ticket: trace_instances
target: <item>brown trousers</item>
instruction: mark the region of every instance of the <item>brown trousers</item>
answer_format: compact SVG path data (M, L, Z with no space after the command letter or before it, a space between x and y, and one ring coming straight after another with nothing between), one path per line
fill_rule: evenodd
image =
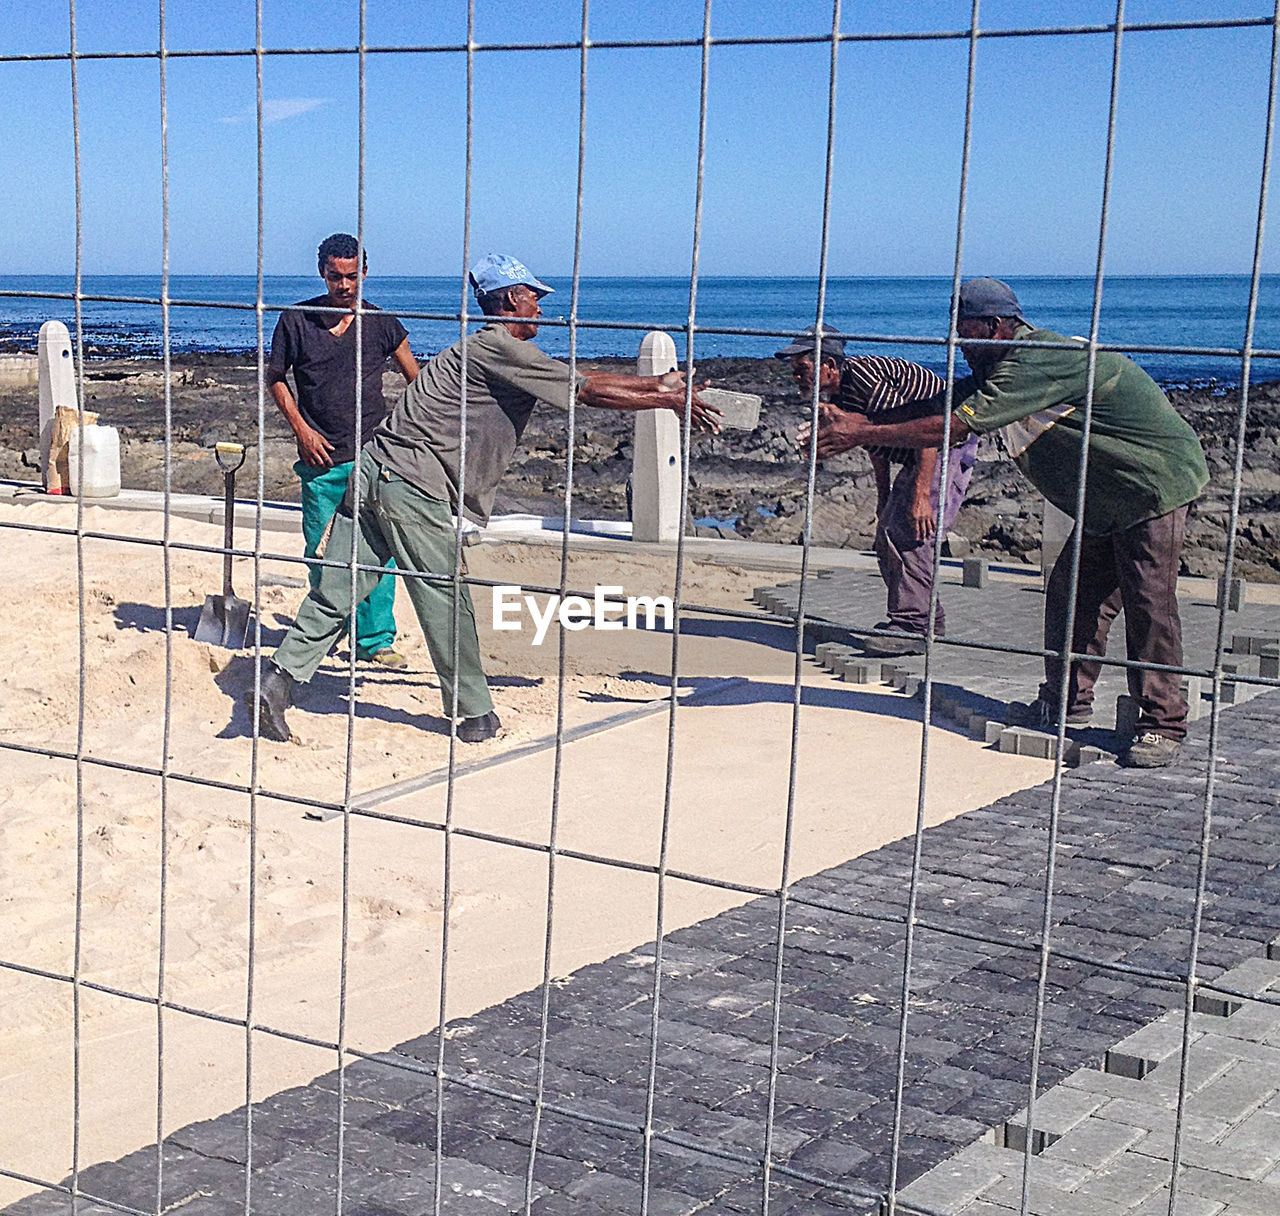
M1126 651L1129 660L1179 666L1183 664L1182 631L1175 592L1188 508L1184 506L1126 530L1103 536L1083 536L1072 650L1080 655L1105 656L1108 631L1122 607L1125 615ZM1187 712L1179 674L1131 668L1127 671L1129 693L1139 703L1138 733L1154 732L1179 741L1185 737ZM1061 681L1073 539L1069 539L1053 568L1047 588L1044 629L1044 648L1059 653L1045 659L1045 680L1039 696L1056 705ZM1086 659L1072 663L1068 687L1068 710L1090 708L1101 665Z

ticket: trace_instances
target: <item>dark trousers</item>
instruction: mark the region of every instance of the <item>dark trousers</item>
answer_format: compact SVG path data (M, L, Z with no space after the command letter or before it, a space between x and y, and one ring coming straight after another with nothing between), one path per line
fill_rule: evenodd
M880 571L888 589L887 620L894 628L917 634L927 634L929 605L934 575L934 537L916 540L910 517L916 473L914 464L908 463L898 472L877 522L874 545ZM942 460L939 454L931 495L936 525L944 534L950 530L963 504L976 458L977 434L949 452L947 487L941 487ZM938 599L935 621L935 636L945 636L945 613L943 603Z
M1183 507L1120 532L1103 536L1083 536L1072 651L1092 656L1105 656L1108 631L1122 608L1125 615L1126 649L1128 659L1180 667L1183 662L1182 635L1176 593L1176 586L1188 508ZM1185 737L1187 709L1179 674L1131 668L1127 671L1129 694L1139 703L1138 734L1154 732L1179 741ZM1064 651L1072 541L1068 539L1051 573L1046 596L1044 639L1045 650ZM1087 659L1072 663L1068 686L1068 710L1090 708L1101 665ZM1057 704L1062 672L1062 658L1054 656L1045 659L1045 681L1039 695L1051 704Z

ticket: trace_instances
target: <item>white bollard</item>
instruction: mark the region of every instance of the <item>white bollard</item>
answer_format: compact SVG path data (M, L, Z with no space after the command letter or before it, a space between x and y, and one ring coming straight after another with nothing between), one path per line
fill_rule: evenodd
M672 410L657 409L638 412L635 417L632 475L631 479L633 540L652 542L676 542L680 533L681 461L681 435L678 417ZM677 361L674 340L665 332L651 331L642 340L637 361L637 374L646 376L661 375L676 369Z
M1046 590L1053 567L1072 533L1074 526L1073 518L1056 507L1046 499L1043 504L1041 556L1043 583Z
M47 488L50 439L57 407L76 408L77 404L71 342L67 327L60 321L47 321L40 327L38 340L39 425L42 479Z

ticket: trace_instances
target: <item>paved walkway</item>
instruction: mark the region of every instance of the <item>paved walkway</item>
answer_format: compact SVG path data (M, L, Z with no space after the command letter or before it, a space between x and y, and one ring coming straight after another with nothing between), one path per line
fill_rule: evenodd
M665 942L648 1184L650 1213L745 1213L761 1210L761 1158L771 1129L770 1212L874 1212L890 1178L905 908L914 846L906 839L796 884L786 920L775 1120L767 1122L778 901L763 898L674 934ZM1169 1139L1168 1029L1142 1030L1181 1008L1199 853L1208 721L1199 722L1176 769L1139 773L1102 762L1066 773L1058 842L1040 1079L1042 1091L1063 1085L1038 1106L1035 1132L1062 1137L1036 1157L1032 1212L1105 1214L1155 1211ZM924 838L897 1185L937 1212L994 1213L1017 1207L1022 1154L1000 1146L1027 1097L1047 847L1048 786L1039 786L928 830ZM585 968L552 989L542 1116L530 1189L535 1213L587 1216L641 1211L653 980L652 947ZM524 1210L542 995L534 991L447 1027L442 1211L491 1215ZM1217 792L1200 953L1200 976L1211 977L1263 955L1280 930L1280 755L1272 694L1222 715ZM1275 1213L1266 1174L1280 1157L1274 1008L1218 1020L1227 1052L1197 1023L1196 1098L1189 1121L1187 1213ZM433 1210L436 1161L436 1035L428 1034L346 1069L343 1211L361 1216L413 1216ZM250 1211L267 1215L334 1210L338 1075L333 1072L254 1107ZM245 1209L245 1110L174 1132L166 1141L163 1206L188 1216L230 1216ZM141 1211L156 1210L155 1147L81 1171L82 1192ZM68 1197L47 1192L12 1205L9 1216L70 1213ZM1133 1033L1161 1036L1155 1075L1134 1081L1137 1067ZM1111 1050L1123 1075L1098 1071ZM82 1200L78 1213L97 1216L109 1209Z
M946 609L947 640L960 643L1038 646L1042 635L1044 598L1039 580L992 578L984 587L967 587L948 579L939 592ZM1043 677L1043 661L1037 656L1012 653L997 654L965 645L940 645L935 652L933 678L938 685L955 691L974 709L989 707L994 714L1009 702L1033 700ZM814 631L822 637L843 638L851 631L870 629L885 616L885 587L879 577L862 571L832 570L808 581L804 612L835 627ZM1179 594L1186 666L1206 670L1213 668L1219 611L1205 584L1198 580L1199 594ZM1068 731L1080 744L1112 751L1117 697L1126 692L1125 670L1105 665L1097 685L1094 717L1090 726ZM1228 615L1228 649L1235 635L1280 635L1280 609L1273 603L1248 602ZM756 591L757 602L773 611L794 616L799 595L799 581ZM1124 657L1124 614L1112 626L1110 657ZM923 676L924 658L890 660L903 672ZM1233 656L1243 674L1259 675L1258 656ZM1209 701L1203 697L1190 707L1192 718L1209 711ZM1255 687L1239 685L1239 701L1255 694ZM1228 685L1227 696L1234 696L1234 685Z

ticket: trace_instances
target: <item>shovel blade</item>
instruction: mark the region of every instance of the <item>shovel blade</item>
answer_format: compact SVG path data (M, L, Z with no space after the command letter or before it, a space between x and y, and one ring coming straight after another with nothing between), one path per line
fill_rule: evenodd
M251 622L251 606L247 601L233 595L208 595L194 633L194 640L231 649L241 649L245 646Z

